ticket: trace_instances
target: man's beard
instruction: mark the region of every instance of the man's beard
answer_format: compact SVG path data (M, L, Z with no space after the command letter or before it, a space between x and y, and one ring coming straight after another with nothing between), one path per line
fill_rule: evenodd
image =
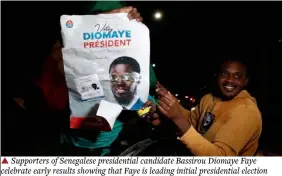
M137 88L137 84L135 83L133 83L130 88L130 89L123 93L119 94L118 93L118 97L114 92L114 96L116 100L118 103L119 104L125 106L129 105L134 98L135 94L136 96ZM115 91L113 90L112 90L113 92Z
M131 92L128 92L122 95L120 95L118 96L114 95L115 98L118 103L118 104L123 105L129 105L133 99L135 94Z

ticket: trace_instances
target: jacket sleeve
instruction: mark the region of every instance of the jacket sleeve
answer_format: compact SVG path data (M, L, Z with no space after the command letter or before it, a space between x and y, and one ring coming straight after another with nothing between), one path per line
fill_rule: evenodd
M194 110L190 111L181 106L181 110L182 112L190 123L191 123L194 128L196 128L197 127L200 116L200 109L198 105Z
M196 131L194 127L191 126L190 128L180 139L190 150L195 156L239 156L240 152L247 144L253 140L258 138L261 132L260 127L261 129L261 117L259 111L254 107L248 107L244 105L240 105L232 110L228 115L229 120L224 124L222 126L217 133L212 143L207 140ZM252 151L253 155L256 151Z
M201 112L203 108L208 101L209 101L210 97L210 95L208 94L204 96L201 100L199 104L199 105L196 106L195 109L190 111L181 106L181 110L184 115L187 119L192 125L195 128L197 128L199 120L201 116Z

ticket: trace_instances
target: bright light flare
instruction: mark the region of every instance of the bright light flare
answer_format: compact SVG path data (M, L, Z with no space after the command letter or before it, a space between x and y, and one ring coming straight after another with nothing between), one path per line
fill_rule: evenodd
M156 20L160 20L163 16L164 15L160 12L156 12L154 13L154 17Z

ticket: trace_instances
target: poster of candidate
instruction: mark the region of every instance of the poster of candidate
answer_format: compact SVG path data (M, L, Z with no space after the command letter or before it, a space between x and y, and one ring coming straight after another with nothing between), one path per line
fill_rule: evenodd
M62 50L63 55L65 76L69 93L69 99L71 114L71 128L81 128L81 122L87 118L96 117L96 113L102 100L121 106L124 110L139 110L147 99L149 92L149 75L150 53L150 47L149 30L144 24L134 21L130 21L125 13L117 14L83 15L65 15L61 16L61 21L62 35L64 47ZM114 108L109 107L107 111L115 111Z

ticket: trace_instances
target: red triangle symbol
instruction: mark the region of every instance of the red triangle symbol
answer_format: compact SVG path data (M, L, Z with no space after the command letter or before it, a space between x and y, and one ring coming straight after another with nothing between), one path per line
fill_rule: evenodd
M2 164L8 164L8 162L6 158L4 158L2 162Z

